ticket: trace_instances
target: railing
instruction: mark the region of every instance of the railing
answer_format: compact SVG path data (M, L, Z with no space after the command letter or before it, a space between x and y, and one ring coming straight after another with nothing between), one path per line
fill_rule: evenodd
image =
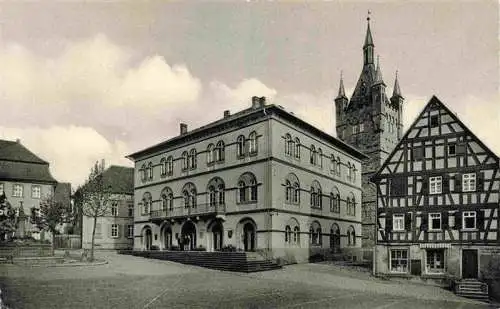
M150 217L155 219L176 217L209 214L224 214L226 210L225 204L219 204L213 205L208 203L204 204L197 204L195 207L191 206L188 208L183 207L185 206L180 207L176 207L172 209L166 209L154 210L150 211Z

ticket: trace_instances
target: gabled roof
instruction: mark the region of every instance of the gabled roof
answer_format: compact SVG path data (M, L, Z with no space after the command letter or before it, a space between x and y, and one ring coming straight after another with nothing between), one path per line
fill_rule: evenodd
M141 156L163 150L166 148L181 144L188 138L206 138L206 130L222 127L229 123L233 122L235 123L247 117L256 116L264 119L272 115L278 115L303 127L331 143L340 149L356 157L361 160L365 160L369 158L364 153L319 129L290 113L285 111L282 107L272 104L254 108L249 108L224 118L215 121L181 135L179 135L160 143L126 156L128 158L134 160Z
M418 122L422 119L424 115L432 105L437 105L439 108L444 109L447 114L457 123L466 134L472 136L477 143L487 152L498 161L499 160L498 156L485 145L457 116L457 115L453 112L443 103L434 95L426 105L407 130L404 135L379 169L372 177L371 182L379 178L382 172L389 164L397 151L399 151L402 144L407 142L410 132L412 132L416 126Z
M20 143L21 142L16 141L0 140L0 161L3 160L21 162L35 163L44 164L49 164L37 156Z
M121 166L112 165L107 169L103 172L104 182L111 186L111 191L116 194L133 194L134 190L134 168Z

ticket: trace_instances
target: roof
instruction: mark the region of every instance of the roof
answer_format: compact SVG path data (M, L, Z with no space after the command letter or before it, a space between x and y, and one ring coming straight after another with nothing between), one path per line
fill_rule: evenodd
M498 156L477 137L451 110L434 95L432 97L412 123L408 128L403 136L393 150L388 156L386 160L373 176L371 177L371 181L374 182L379 179L382 172L387 166L393 157L400 147L401 144L406 142L410 133L431 105L434 104L438 105L441 108L456 122L462 127L465 132L473 137L476 142L492 156L498 159Z
M37 156L29 150L18 141L14 141L0 140L0 160L14 161L44 164L49 164Z
M110 184L112 193L121 194L133 194L134 190L134 168L121 166L112 165L107 169L103 172L103 176L105 183Z
M262 118L266 118L273 114L278 115L303 127L331 143L335 146L356 157L363 160L370 158L358 150L308 123L292 114L286 111L282 107L272 104L254 108L249 108L224 118L215 121L206 125L190 131L185 134L177 136L160 143L131 154L126 157L130 159L136 159L143 155L162 150L167 147L171 147L175 145L182 144L186 139L193 138L201 138L206 137L206 130L218 128L222 127L231 122L236 122L244 118L254 116Z
M42 164L21 162L9 161L4 161L0 160L0 180L7 180L28 182L41 183L49 183L53 184L57 183L57 182L50 173L48 164Z
M61 202L65 205L70 205L71 203L71 184L69 183L58 183L56 186L54 194L54 198L57 202Z

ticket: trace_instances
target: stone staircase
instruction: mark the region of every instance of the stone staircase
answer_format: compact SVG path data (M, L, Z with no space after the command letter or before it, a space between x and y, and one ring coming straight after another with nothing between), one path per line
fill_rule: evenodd
M128 254L141 257L172 261L184 264L199 266L207 268L227 271L242 272L248 273L278 269L282 267L273 261L266 259L258 253L252 252L216 252L194 251L119 251L120 254Z
M478 300L489 301L488 290L488 284L481 282L476 279L463 279L461 280L456 280L454 283L454 291L456 295L468 298L476 299Z

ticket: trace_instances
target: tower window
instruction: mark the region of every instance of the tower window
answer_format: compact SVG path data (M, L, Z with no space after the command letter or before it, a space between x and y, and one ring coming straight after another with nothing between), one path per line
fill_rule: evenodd
M430 121L430 126L431 128L436 127L439 125L439 116L437 115L433 115L435 116L431 116Z

